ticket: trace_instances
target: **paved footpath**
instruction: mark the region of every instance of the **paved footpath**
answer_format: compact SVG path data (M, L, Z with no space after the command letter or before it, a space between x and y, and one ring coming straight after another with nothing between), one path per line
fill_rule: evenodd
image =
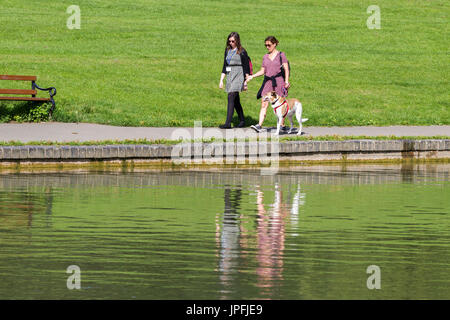
M0 141L4 142L13 141L18 141L24 143L34 141L71 142L100 141L109 140L133 140L142 139L153 140L162 139L175 140L180 137L193 139L200 135L199 131L194 132L195 128L181 128L165 127L161 128L153 127L120 127L104 125L83 123L62 123L50 122L48 123L12 123L0 124ZM450 136L450 126L399 126L377 127L372 126L356 127L313 127L303 126L303 136L320 136L329 135L352 136L420 136L424 137L441 136ZM243 132L247 136L257 136L256 132L249 128L239 129L224 130L216 128L202 128L202 133L204 137L211 137L224 138L236 132L236 137L242 136ZM269 133L275 130L269 128Z

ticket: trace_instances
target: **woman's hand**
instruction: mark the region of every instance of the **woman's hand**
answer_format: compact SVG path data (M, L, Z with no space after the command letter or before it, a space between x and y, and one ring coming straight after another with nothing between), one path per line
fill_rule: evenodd
M223 89L223 82L225 78L226 74L222 73L220 79L219 84L219 88L222 89Z
M266 69L262 68L260 70L252 75L248 75L248 78L246 74L246 78L247 82L253 79L254 78L261 76L265 74L265 70Z
M251 75L246 75L246 81L247 83L254 78L253 77L252 75Z
M288 89L290 88L290 84L287 80L285 83L285 88Z

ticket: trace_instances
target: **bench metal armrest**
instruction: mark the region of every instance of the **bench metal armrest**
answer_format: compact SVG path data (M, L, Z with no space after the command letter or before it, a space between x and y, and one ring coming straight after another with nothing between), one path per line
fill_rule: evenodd
M53 98L56 94L56 89L55 87L43 88L39 87L33 80L32 82L32 89L38 89L44 91L48 91L50 96L50 100L52 104L52 106L49 112L50 118L52 115L53 111L55 107L55 102Z
M52 97L56 95L56 88L52 87L47 88L43 88L39 87L36 83L34 83L34 81L32 86L34 90L35 88L43 91L49 91L50 97Z

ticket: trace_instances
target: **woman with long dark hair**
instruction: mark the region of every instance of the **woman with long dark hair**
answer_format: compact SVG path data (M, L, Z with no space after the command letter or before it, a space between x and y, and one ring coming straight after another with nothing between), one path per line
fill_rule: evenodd
M230 129L233 115L235 108L240 121L238 127L245 127L245 120L242 106L240 102L239 93L243 91L245 80L250 74L249 58L245 49L242 47L239 34L236 32L231 32L227 38L227 42L224 57L223 67L219 84L219 88L222 89L225 77L227 78L225 91L228 93L227 115L225 124L219 126L219 128L226 129Z

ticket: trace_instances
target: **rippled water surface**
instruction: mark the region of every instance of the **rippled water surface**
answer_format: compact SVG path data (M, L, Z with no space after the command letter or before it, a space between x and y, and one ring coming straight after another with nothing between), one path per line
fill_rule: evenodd
M448 164L421 165L300 167L282 170L275 176L263 176L258 170L46 173L16 173L0 172L0 299L450 299L450 189ZM81 290L68 290L66 269L73 264L81 269ZM381 289L368 290L367 281L370 276L366 271L371 264L381 269Z

